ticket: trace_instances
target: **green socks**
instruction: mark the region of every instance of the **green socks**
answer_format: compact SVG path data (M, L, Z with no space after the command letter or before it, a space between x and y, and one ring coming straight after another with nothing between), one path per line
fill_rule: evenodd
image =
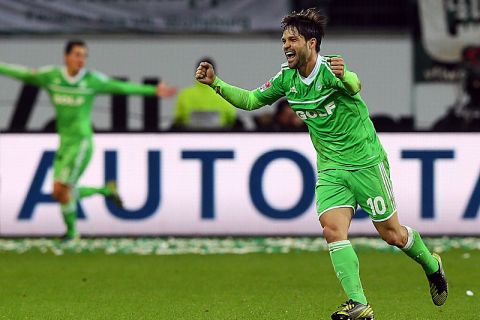
M78 196L80 199L94 195L99 194L106 196L108 196L112 193L111 192L108 188L104 187L100 188L90 187L86 187L82 186L77 188Z
M71 199L69 203L61 205L61 209L64 220L67 227L67 236L72 237L77 235L76 225L77 215L77 200L97 194L108 196L111 194L111 190L106 187L99 188L91 187L81 187L73 189L71 195Z
M407 243L402 250L411 258L421 265L427 275L432 274L439 270L439 265L438 261L434 258L426 246L421 238L419 233L415 230L409 227L405 226L408 232L408 238Z
M76 204L76 200L72 197L71 201L69 203L61 205L61 209L64 220L65 223L67 227L67 231L66 235L70 237L73 237L77 235L76 224L77 215Z
M338 279L339 279L342 286L349 299L363 304L367 304L367 300L364 294L359 274L359 262L356 254L349 240L343 240L328 244L331 260Z
M349 240L343 240L328 244L331 260L338 279L339 279L342 286L349 299L363 304L367 304L367 300L364 294L359 274L359 262L356 254ZM439 266L438 261L434 258L428 249L425 245L418 232L406 226L408 233L407 244L402 249L406 254L420 264L427 275L431 274L439 270Z

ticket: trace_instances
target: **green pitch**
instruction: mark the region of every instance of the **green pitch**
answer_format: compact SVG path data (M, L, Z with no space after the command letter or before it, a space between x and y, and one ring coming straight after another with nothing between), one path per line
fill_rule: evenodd
M269 253L227 254L146 254L148 250L132 253L119 253L101 249L99 243L92 240L91 248L84 244L82 251L76 247L62 251L40 250L30 243L22 242L22 253L12 252L17 242L2 242L0 246L0 319L256 319L328 319L332 310L345 299L332 269L327 250L314 251L304 243L286 253ZM453 249L441 253L450 283L450 295L445 307L435 307L430 299L427 283L420 267L400 253L386 249L380 251L359 247L359 256L364 287L378 319L456 319L478 319L480 307L480 284L478 274L480 255L477 239L472 249ZM124 246L129 240L111 240L109 247L122 241ZM229 246L239 248L238 243L230 241ZM466 296L467 289L473 291L474 296Z

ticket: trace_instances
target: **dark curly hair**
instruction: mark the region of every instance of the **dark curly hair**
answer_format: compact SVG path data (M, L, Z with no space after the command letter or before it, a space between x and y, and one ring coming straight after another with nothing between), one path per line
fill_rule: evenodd
M74 47L78 46L87 48L85 41L78 39L74 39L72 40L68 40L66 44L65 45L64 52L66 55L70 54Z
M295 12L295 11L288 15L283 17L281 23L284 32L287 29L296 29L300 35L301 35L307 40L314 38L317 40L316 49L318 53L320 50L320 46L322 39L324 35L324 30L326 26L327 21L327 17L321 13L318 9L314 8L311 8L303 10L299 12Z

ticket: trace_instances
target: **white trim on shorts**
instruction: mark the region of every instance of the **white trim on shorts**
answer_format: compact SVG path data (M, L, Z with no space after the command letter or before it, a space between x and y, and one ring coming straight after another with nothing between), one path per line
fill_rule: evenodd
M72 171L70 175L69 184L69 185L73 185L76 183L73 181L78 180L77 174L78 175L82 162L85 158L87 149L88 147L88 142L89 144L88 138L84 138L81 143L79 152L76 159L73 170Z
M396 208L395 210L393 210L391 214L386 218L381 219L379 220L375 220L371 219L372 222L383 222L389 219L396 213L397 213L397 212Z
M396 204L392 186L391 183L391 179L387 173L385 168L383 162L379 164L379 170L381 174L384 184L391 202L393 206L394 210L396 210Z
M330 210L338 208L352 208L353 210L353 214L355 214L356 210L353 206L349 205L341 205L332 207L326 209L320 213L318 213L318 215L319 219L321 215Z

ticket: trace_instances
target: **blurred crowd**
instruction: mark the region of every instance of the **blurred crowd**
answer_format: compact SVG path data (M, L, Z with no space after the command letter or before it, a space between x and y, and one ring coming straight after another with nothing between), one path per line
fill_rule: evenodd
M468 47L463 52L463 65L464 76L461 93L458 98L455 104L450 107L445 115L436 122L433 127L433 131L446 132L480 132L480 48L476 47Z

